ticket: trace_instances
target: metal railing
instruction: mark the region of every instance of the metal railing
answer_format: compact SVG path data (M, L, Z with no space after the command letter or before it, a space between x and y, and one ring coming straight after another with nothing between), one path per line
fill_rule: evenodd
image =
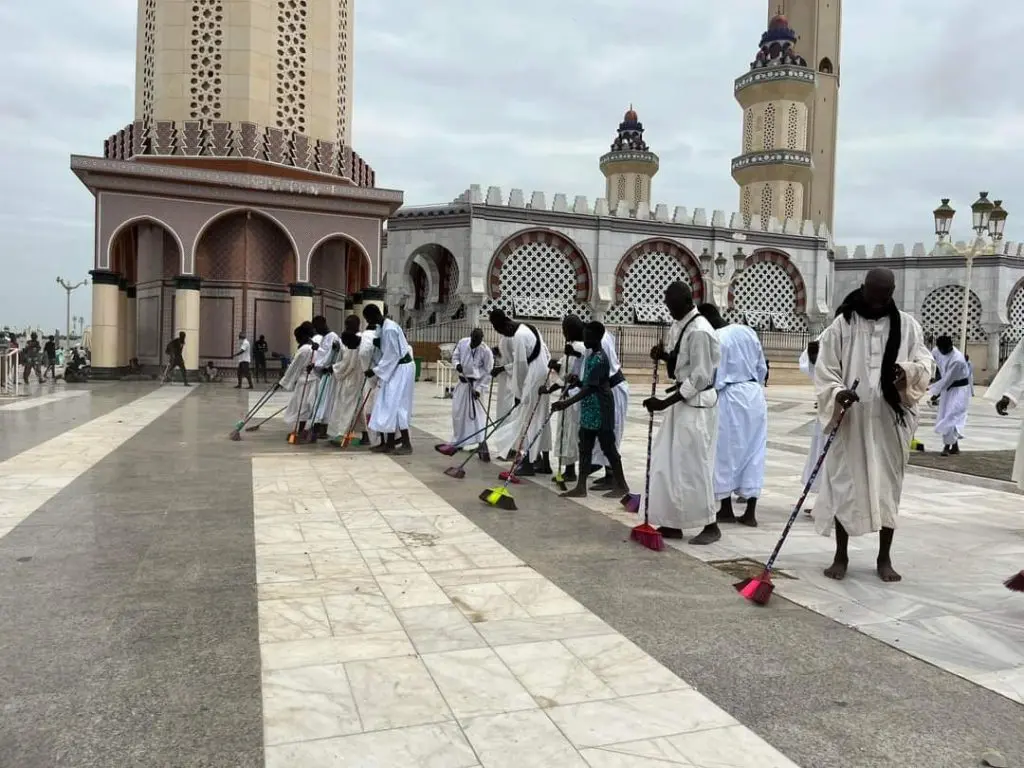
M20 392L20 380L19 376L20 360L20 349L7 349L0 351L0 396L18 396Z

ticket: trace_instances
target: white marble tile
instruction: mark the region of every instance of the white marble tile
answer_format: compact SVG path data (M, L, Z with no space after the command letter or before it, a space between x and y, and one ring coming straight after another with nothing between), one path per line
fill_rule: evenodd
M397 631L374 633L338 638L325 638L263 644L260 649L262 665L265 670L291 669L309 666L340 664L348 662L414 655L416 651L405 632Z
M254 528L254 537L257 545L278 544L304 541L302 531L298 523L290 522L268 522L264 519L257 519Z
M580 613L525 619L513 619L483 622L476 624L476 629L490 645L495 646L607 634L613 632L609 626L593 614Z
M376 576L391 575L425 573L424 568L407 548L395 548L393 549L363 550L362 555L371 572Z
M495 583L522 580L544 579L541 575L527 565L502 568L469 568L462 570L451 570L432 574L436 582L443 588L472 584Z
M322 579L286 582L277 582L257 585L259 600L284 599L302 597L323 597L331 595L341 595L358 593L365 594L381 594L374 578L367 576L355 576L346 578Z
M260 642L279 642L331 637L330 623L322 599L317 597L262 600L258 602L258 617L260 637Z
M334 579L373 578L361 555L357 552L345 550L332 552L312 552L308 557L316 579Z
M399 619L420 654L484 647L486 643L465 616L452 604L415 607L398 610Z
M549 581L544 580L534 581L509 581L499 585L513 600L524 608L531 617L551 616L587 612L583 606Z
M413 545L408 548L411 554L422 566L425 570L433 575L440 575L454 571L463 571L477 568L476 561L455 545L438 544L433 546L421 546Z
M464 732L485 768L587 768L587 764L546 715L538 711L521 711L467 719L463 725Z
M323 604L326 610L333 636L340 637L401 630L401 625L389 602L382 595L358 593L359 594L331 595L323 598Z
M280 582L311 580L316 577L310 558L304 554L293 554L289 555L271 555L259 559L256 564L257 584L266 584Z
M580 748L602 746L633 740L648 739L737 724L731 717L693 689L676 691L562 706L547 710L548 714L573 744Z
M561 643L619 696L627 696L683 689L689 687L686 683L629 640L617 633L596 636L567 639Z
M969 677L974 682L998 693L1019 703L1024 704L1024 665L1014 668Z
M458 726L452 723L438 724L395 729L282 746L266 747L265 768L478 768L477 758Z
M630 742L583 750L582 754L591 768L657 768L671 765L686 768L703 768L710 766L717 768L800 768L742 725L734 725L661 738Z
M345 665L351 689L365 730L370 731L441 722L453 719L452 712L420 659L412 657L399 657L379 660L353 662Z
M558 641L501 646L496 652L542 708L593 700L615 698L616 692L592 672L585 664Z
M344 667L340 665L325 665L263 672L264 743L268 745L327 738L361 732L361 725L349 687Z
M514 600L498 583L485 583L450 587L445 590L452 602L474 623L512 619L528 619L532 617L525 608Z
M402 548L406 545L399 536L389 529L383 530L374 528L358 529L348 528L357 548L361 551L395 548Z
M384 594L395 608L401 609L421 606L440 605L449 605L448 597L428 574L409 574L387 575L377 577L377 581Z
M301 535L306 542L343 542L354 546L346 528L339 520L329 521L303 522L299 524Z
M455 715L462 718L536 708L537 704L495 652L488 648L482 648L423 655L422 659Z

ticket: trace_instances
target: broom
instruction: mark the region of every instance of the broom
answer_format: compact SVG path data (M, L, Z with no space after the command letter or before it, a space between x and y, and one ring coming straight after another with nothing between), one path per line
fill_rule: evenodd
M773 566L790 531L813 485L817 475L838 432L848 408L841 408L830 432L801 494L792 511L779 539L776 544L760 575L734 584L735 589L745 598L759 605L767 605L774 588L771 578ZM855 380L849 390L856 392L860 380Z
M318 410L326 398L326 394L330 383L330 379L332 375L331 370L337 359L339 348L332 348L319 379L317 396L314 402L314 407L310 419L315 419ZM316 443L317 439L315 424L307 426L304 437L304 442Z
M552 479L559 491L568 492L568 487L564 478L563 473L564 468L563 453L566 411L562 409L560 417L560 424L558 446L558 468L556 474ZM568 386L564 389L560 400L564 401L568 396Z
M256 403L246 414L243 418L236 423L233 429L229 434L229 438L233 441L239 441L241 430L271 398L276 392L279 386L276 382L271 387L260 396Z
M521 455L510 470L502 473L503 485L492 489L487 489L482 492L479 497L486 504L508 511L518 510L516 504L508 489L510 483L518 483L519 481L515 474L524 459ZM550 413L538 433L527 447L527 456L533 446L543 433L544 428L550 420Z
M475 431L456 441L445 443L435 444L434 449L443 455L451 457L455 455L461 448L473 438L488 430L490 425L485 419L485 426ZM476 401L471 392L469 400L470 420L475 422Z
M357 407L353 414L349 427L345 434L331 441L333 444L337 445L341 448L347 448L352 444L354 437L354 430L360 413L364 411L367 402L377 387L376 379L372 385L363 396L366 382L365 376L360 391L361 399L357 403Z
M516 473L523 460L522 450L527 439L529 427L536 415L542 397L538 392L537 399L532 406L529 417L523 424L518 437L518 443L513 462L509 470L500 473L498 478L504 481L508 480L513 483L518 484L520 481ZM552 371L549 369L545 377L542 387L547 387ZM550 412L544 423L546 425L552 416ZM539 434L543 433L543 425ZM529 446L531 447L536 438Z
M474 455L474 453L469 453L459 465L448 467L443 473L456 479L462 479L466 476L465 468ZM491 425L490 430L484 436L484 442L491 435L499 429L502 424L511 414L515 406Z
M645 487L649 490L651 467L651 457L654 422L654 412L649 413ZM639 494L628 493L620 498L620 504L629 512L634 514L639 511L641 502ZM659 380L659 360L653 362L651 393L651 398L656 397ZM645 508L645 523L646 529L640 531L639 536L649 536L651 531L655 530L647 524L647 514ZM663 544L659 546L649 546L657 551L662 549ZM641 539L634 538L638 541Z
M1024 592L1024 571L1023 570L1003 583L1010 590L1018 592Z
M287 442L292 445L298 444L301 438L299 431L304 402L311 374L307 371L303 384L298 404L295 424L293 429L289 434L287 438Z
M288 407L284 406L276 411L271 415L263 420L259 423L253 426L246 427L245 432L254 432L259 430L259 428L278 416Z
M487 442L487 433L484 437L477 449L477 455L482 462L489 463L491 459ZM492 381L488 385L488 396L485 414L485 423L489 425L493 424L490 413L494 389Z

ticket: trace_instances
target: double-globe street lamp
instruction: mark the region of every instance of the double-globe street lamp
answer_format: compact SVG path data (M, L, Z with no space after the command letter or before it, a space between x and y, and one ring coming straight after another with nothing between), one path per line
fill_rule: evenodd
M962 352L966 352L973 260L984 253L998 253L1008 215L1001 205L1002 200L990 201L987 192L980 192L979 199L971 205L972 219L972 227L976 236L968 248L959 248L951 243L949 236L952 222L956 212L949 204L950 200L946 198L942 199L939 207L934 210L935 233L943 250L950 251L965 258L965 272L959 347Z
M84 285L88 285L88 278L73 284L65 280L61 277L57 277L56 281L66 292L66 333L65 346L70 350L71 343L70 339L72 331L71 318L71 295L74 290Z
M712 290L712 300L722 310L726 310L728 303L728 288L733 282L744 270L747 256L743 252L742 247L737 247L737 251L733 256L734 268L731 275L726 275L728 259L719 251L717 257L713 257L707 248L704 248L699 258L703 275Z

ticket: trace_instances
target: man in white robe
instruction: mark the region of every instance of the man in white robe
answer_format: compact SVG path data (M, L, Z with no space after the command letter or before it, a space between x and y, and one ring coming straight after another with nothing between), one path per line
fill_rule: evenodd
M497 425L489 441L497 456L502 459L511 460L516 444L517 426L514 412L515 406L515 397L511 381L512 346L511 339L501 335L497 346L491 349L495 364L491 372L492 376L492 386L497 385L494 420Z
M462 339L456 344L451 361L458 376L458 382L454 388L452 400L453 443L465 449L484 444L487 421L486 404L480 400L489 385L494 361L491 350L483 343L483 330L475 327L470 336Z
M821 422L816 417L813 422L813 430L807 456L801 476L801 483L806 486L810 479L824 442ZM816 339L808 342L806 349L802 353L798 362L800 370L814 383L814 369L819 351L819 341ZM810 494L817 494L820 486L821 471L815 477L810 489ZM810 515L813 511L813 503L805 503L805 512Z
M714 329L720 345L720 360L715 377L715 388L719 396L716 459L714 478L715 495L720 504L717 516L718 523L737 523L757 528L756 511L757 501L763 488L768 431L767 405L763 384L767 371L762 345L755 331L747 325L728 324L714 304L706 303L699 306L700 312ZM736 518L732 498L734 494L745 500L745 513Z
M561 376L548 388L553 392L559 392L563 397L572 398L579 390L579 382L583 375L584 356L587 352L583 339L584 325L580 318L570 314L562 322L563 334L566 341L562 360L549 362L549 368ZM558 418L557 426L553 430L553 447L562 466L562 479L568 482L577 480L575 464L579 457L579 436L581 403L575 403L557 412ZM556 480L558 476L553 476L552 481Z
M340 385L332 374L332 368L339 356L341 349L340 336L330 329L324 316L315 316L312 322L317 334L321 337L318 349L313 358L314 374L317 382L316 407L313 419L314 424L313 435L314 439L327 438L328 426Z
M339 360L332 366L332 374L336 381L338 392L328 426L328 434L333 444L340 445L348 438L353 439L355 435L365 433L365 421L359 412L365 392L369 389L370 385L360 364L359 349L361 341L359 316L349 315L345 320L345 328L340 337L342 346Z
M931 405L938 407L934 432L942 437L943 445L942 456L959 454L960 450L958 442L964 435L971 398L971 372L967 361L961 351L956 349L951 338L947 334L936 338L936 348L932 353L941 377L930 386Z
M385 443L385 437L369 429L369 424L378 389L377 380L371 376L366 376L368 393L365 393L365 401L360 418L366 426L361 438L360 444L366 446ZM377 325L368 322L365 330L360 333L360 344L358 350L359 365L364 374L371 372L379 355L379 350L375 343L377 338L378 330Z
M665 538L681 539L685 529L703 529L689 541L694 545L707 545L720 540L721 533L716 521L717 505L714 490L714 473L718 419L718 396L714 388L715 373L720 361L719 342L711 326L694 305L691 289L684 282L674 282L665 290L665 302L674 321L669 337L669 346L660 343L651 350L652 359L665 361L670 374L677 384L667 398L647 398L643 406L651 413L665 411L665 416L652 445L649 499L645 499L651 524L656 526Z
M369 304L363 307L363 315L367 322L380 326L377 338L379 342L380 358L371 370L367 372L367 377L375 376L379 382L378 390L368 429L386 435L385 443L371 448L372 452L406 455L413 453L409 432L413 403L415 373L412 350L401 327L390 318L385 318L377 304ZM400 438L396 446L396 433Z
M827 578L843 579L848 569L848 537L880 531L880 543L876 566L878 576L887 583L902 579L892 566L891 551L910 443L919 421L919 403L930 383L935 361L924 342L923 332L915 317L898 310L894 302L895 279L891 270L877 268L869 271L861 288L846 297L831 325L822 333L815 374L819 419L827 430L844 407L849 409L824 464L821 487L815 510L815 522L818 533L828 536L835 530L836 552L832 565L824 571ZM856 391L852 391L853 381L859 381Z
M549 395L539 393L548 380L550 355L547 347L536 328L525 323L511 321L500 308L490 312L490 322L498 333L512 340L512 377L511 382L518 413L516 420L519 426L516 451L521 444L524 455L515 457L519 463L516 474L520 476L532 476L540 472L552 473L550 462L551 434L549 419Z
M310 371L316 346L312 340L313 326L307 322L295 329L294 335L299 348L279 381L280 388L292 393L282 417L289 429L289 434L294 433L297 441L303 433L306 425L312 415L316 389L316 380Z
M1010 408L1017 408L1024 396L1024 337L1017 344L988 387L984 399L994 402L997 413L1002 416L1008 416ZM1024 490L1024 422L1022 422L1017 445L1011 479L1016 483L1019 489Z

